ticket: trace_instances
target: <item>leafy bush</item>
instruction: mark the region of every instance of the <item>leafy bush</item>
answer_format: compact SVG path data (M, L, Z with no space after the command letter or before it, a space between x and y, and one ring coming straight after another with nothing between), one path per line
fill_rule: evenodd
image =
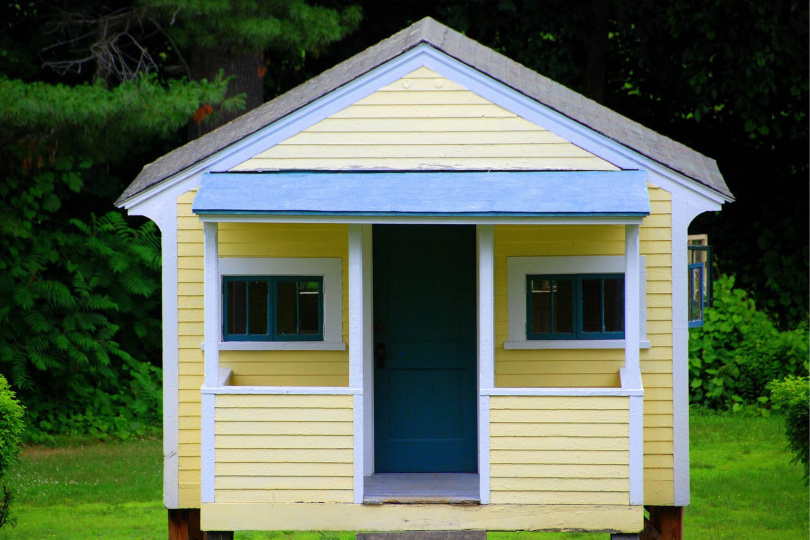
M12 491L6 487L2 480L10 465L15 462L19 454L21 439L24 428L23 416L24 409L15 398L15 394L10 388L5 378L0 375L0 486L2 486L2 494L0 494L0 529L7 523L12 523L9 516L9 508L12 501Z
M721 276L714 282L714 305L705 311L704 326L690 330L689 352L690 356L689 364L691 384L690 402L710 408L740 410L746 405L764 406L769 402L770 382L792 375L806 376L808 369L808 328L806 322L796 329L780 333L764 312L758 310L753 300L742 289L734 289L734 276Z
M810 479L808 465L810 450L810 385L807 377L789 377L782 381L773 382L772 395L772 403L784 411L786 424L786 433L789 448L795 455L794 462L803 464L804 470L804 475L806 482Z

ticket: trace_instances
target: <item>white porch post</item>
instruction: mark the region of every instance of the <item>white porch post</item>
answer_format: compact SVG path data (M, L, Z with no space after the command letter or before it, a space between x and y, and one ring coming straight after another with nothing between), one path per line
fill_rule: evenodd
M625 225L625 322L624 326L625 340L625 366L631 380L640 380L639 350L640 340L640 267L639 225Z
M488 504L490 499L490 449L489 434L490 398L487 391L494 388L494 232L493 225L478 225L477 230L478 288L477 292L478 300L478 392L478 462L480 486L480 504Z
M640 261L640 225L625 225L625 362L626 384L635 389L642 388L640 369L640 318L641 314L640 285L641 274ZM629 398L630 403L629 418L629 471L630 505L643 505L643 395L634 395Z
M349 252L348 256L349 294L349 387L358 391L354 396L354 503L363 503L364 491L364 476L369 475L373 472L373 463L370 462L373 455L373 398L371 386L372 316L371 299L371 225L350 224L349 229Z
M215 221L203 223L204 241L204 376L203 386L209 388L219 386L219 346L221 330L221 300L218 264L218 225ZM214 445L215 423L215 398L214 394L202 393L201 398L201 501L205 503L214 502Z

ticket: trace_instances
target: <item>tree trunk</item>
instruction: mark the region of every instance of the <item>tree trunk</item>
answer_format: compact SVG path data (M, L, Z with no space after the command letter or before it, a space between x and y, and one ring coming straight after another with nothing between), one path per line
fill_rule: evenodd
M229 113L215 108L212 114L206 115L204 111L188 124L188 138L191 140L211 131L263 103L263 84L265 69L261 52L250 52L232 51L229 47L206 48L196 46L192 48L189 60L189 65L192 80L214 80L221 69L226 77L233 77L228 84L226 98L241 94L245 94L245 108Z

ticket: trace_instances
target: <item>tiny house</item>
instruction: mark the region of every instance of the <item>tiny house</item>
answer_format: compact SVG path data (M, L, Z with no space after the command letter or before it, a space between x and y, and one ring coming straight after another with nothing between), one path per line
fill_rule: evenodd
M687 226L700 212L715 211L732 198L715 162L590 100L427 18L283 95L147 165L116 204L157 222L163 237L164 499L171 521L197 520L204 531L265 530L588 530L635 536L644 526L645 507L655 525L676 523L689 500L688 396L688 279Z

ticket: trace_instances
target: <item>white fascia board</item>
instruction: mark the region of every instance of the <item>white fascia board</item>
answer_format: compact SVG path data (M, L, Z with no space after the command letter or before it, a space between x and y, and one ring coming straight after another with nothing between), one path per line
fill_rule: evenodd
M341 215L310 215L236 214L234 215L205 215L199 216L200 222L233 223L325 223L332 224L336 223L349 224L433 224L456 225L507 225L514 224L529 225L533 224L542 225L640 225L643 221L643 217L614 217L606 216L590 217L584 215L580 217L495 217L477 216L473 217L457 216L363 216Z

